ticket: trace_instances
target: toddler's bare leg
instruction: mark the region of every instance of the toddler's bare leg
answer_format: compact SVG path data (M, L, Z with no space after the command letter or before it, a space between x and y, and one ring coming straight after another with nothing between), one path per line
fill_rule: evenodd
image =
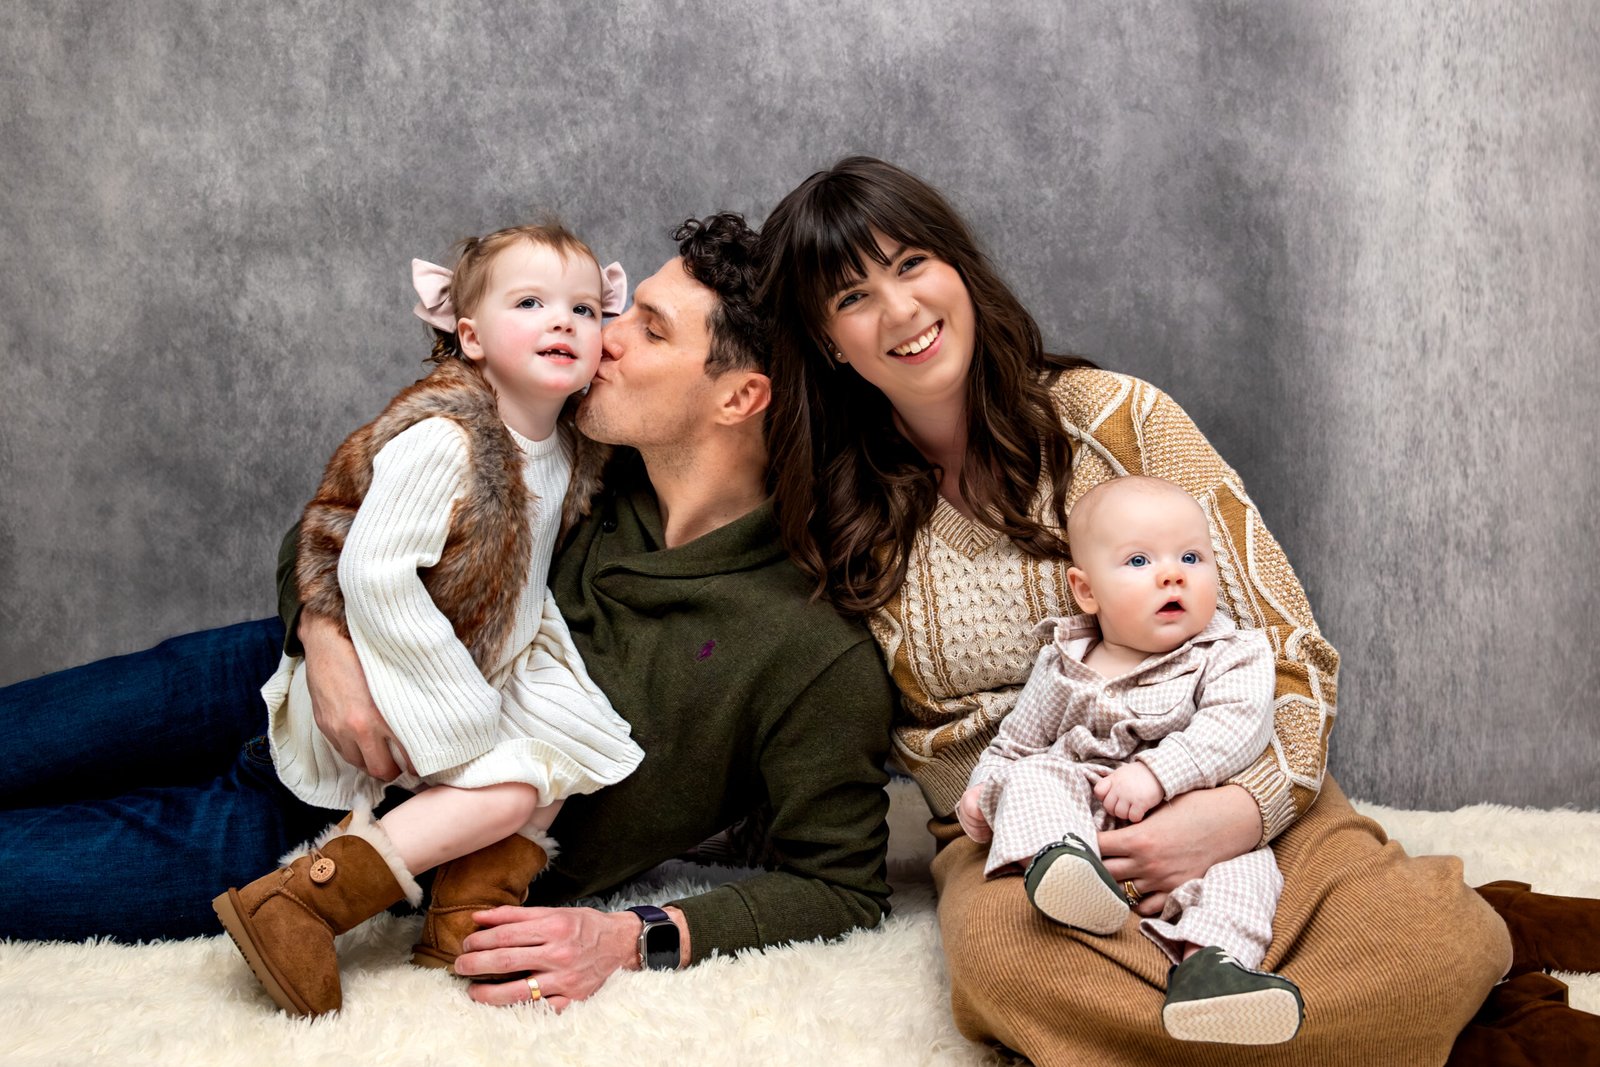
M412 874L420 873L499 841L527 826L541 808L539 790L522 783L505 783L475 789L435 786L419 792L387 814L380 823Z

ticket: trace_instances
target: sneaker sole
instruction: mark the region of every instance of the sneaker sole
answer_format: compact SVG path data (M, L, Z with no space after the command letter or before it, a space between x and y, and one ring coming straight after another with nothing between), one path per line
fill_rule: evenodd
M1265 989L1225 996L1208 998L1166 1005L1162 1013L1163 1024L1168 1034L1177 1040L1248 1045L1281 1044L1296 1035L1301 1023L1302 1015L1299 1001L1288 989Z
M262 987L281 1009L291 1014L304 1016L315 1015L314 1011L295 994L282 976L277 973L255 940L250 924L245 918L235 889L231 889L213 899L212 907L231 939Z
M1057 857L1044 872L1032 889L1031 898L1036 908L1048 918L1058 923L1099 935L1114 933L1122 928L1129 916L1129 906L1126 899L1106 885L1089 861L1069 854Z

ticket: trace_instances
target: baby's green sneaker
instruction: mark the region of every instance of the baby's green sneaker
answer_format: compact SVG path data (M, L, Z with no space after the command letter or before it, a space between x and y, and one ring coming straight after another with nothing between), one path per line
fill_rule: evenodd
M1162 1014L1164 1028L1177 1040L1252 1045L1282 1043L1296 1035L1304 1017L1303 1000L1296 984L1282 976L1246 968L1216 946L1203 948L1169 972L1169 986Z
M1036 909L1055 922L1096 934L1110 934L1120 929L1128 919L1129 903L1122 890L1112 878L1097 855L1077 835L1067 834L1062 841L1045 847L1036 854L1024 873L1025 891Z

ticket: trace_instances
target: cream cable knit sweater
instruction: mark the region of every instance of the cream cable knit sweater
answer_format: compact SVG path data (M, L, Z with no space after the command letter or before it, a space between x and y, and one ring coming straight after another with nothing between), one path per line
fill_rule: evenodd
M1264 631L1275 654L1274 734L1270 748L1249 769L1231 779L1251 792L1263 811L1264 840L1272 839L1310 806L1320 788L1335 707L1338 655L1322 636L1288 561L1263 524L1240 481L1175 402L1147 382L1108 372L1084 368L1063 373L1052 392L1063 425L1073 442L1072 483L1066 498L1069 507L1092 486L1117 475L1142 474L1175 481L1198 499L1210 520L1221 585L1218 609L1242 628ZM971 522L942 499L914 542L903 589L869 621L902 698L895 729L895 757L920 784L936 816L950 815L1003 716L1012 709L1041 646L1032 629L1046 617L1079 614L1066 583L1067 561L1029 558L1004 536Z
M537 443L511 432L526 456L524 480L536 504L531 519L533 546L527 584L519 595L513 627L500 660L486 678L424 588L417 572L437 562L448 535L453 505L466 487L471 461L464 432L446 417L420 421L389 442L374 459L372 485L358 510L339 560L339 583L345 598L347 624L375 703L422 777L401 779L407 787L425 782L474 787L509 781L529 782L552 800L621 780L643 757L621 718L589 677L545 586L571 463L557 434ZM343 761L315 726L299 657L286 657L262 691L272 713L270 735L280 779L304 800L328 808L380 797L382 786Z

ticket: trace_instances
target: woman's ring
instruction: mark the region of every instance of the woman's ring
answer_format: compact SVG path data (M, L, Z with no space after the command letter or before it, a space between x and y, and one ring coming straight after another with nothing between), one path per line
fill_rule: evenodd
M526 982L530 993L530 1003L539 1001L542 997L542 992L538 980L531 975L526 978Z
M1130 906L1137 905L1142 898L1142 895L1135 887L1131 879L1125 880L1122 884L1126 898Z

